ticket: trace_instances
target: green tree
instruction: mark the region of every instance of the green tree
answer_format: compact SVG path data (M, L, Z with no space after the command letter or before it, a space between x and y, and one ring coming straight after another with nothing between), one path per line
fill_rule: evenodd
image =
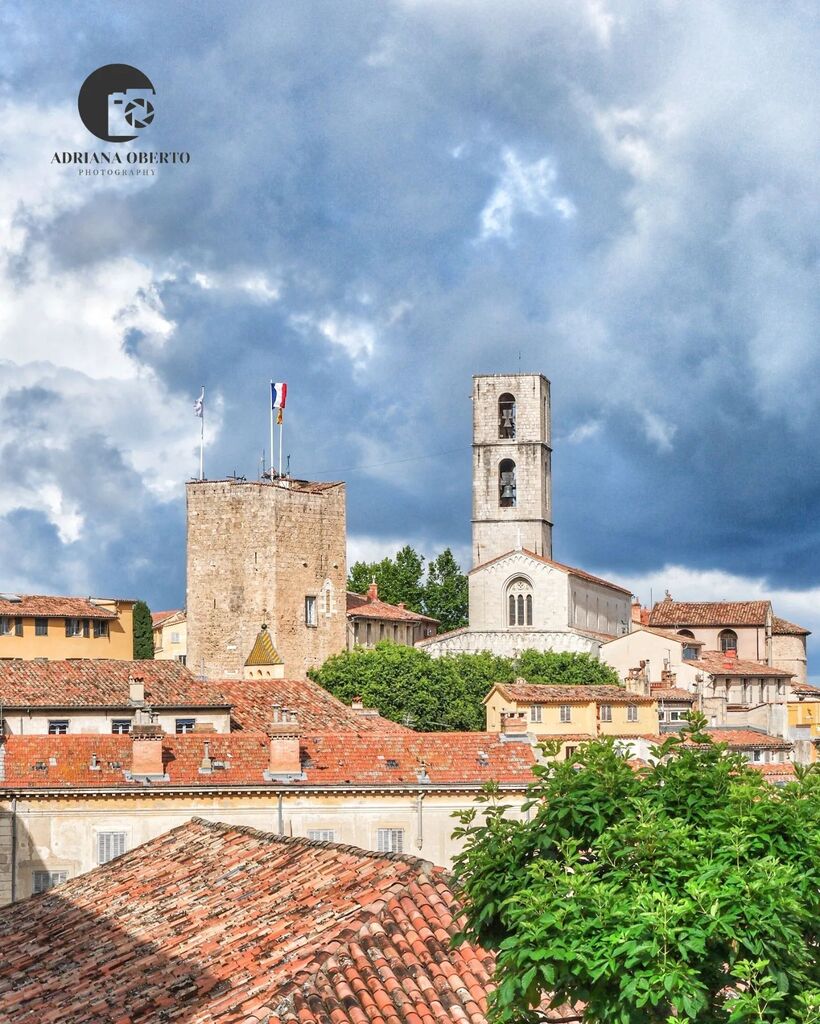
M586 653L546 652L525 650L516 661L517 674L533 684L586 685L621 685L621 680L615 670Z
M423 572L424 558L407 544L392 558L387 557L378 562L369 563L357 562L351 567L347 581L348 589L357 593L365 593L373 579L377 582L380 599L388 603L395 604L404 603L407 608L418 613L423 613Z
M140 600L135 603L133 610L133 657L139 660L154 659L154 648L151 613L147 604Z
M812 1024L820 1020L820 780L817 769L798 768L798 781L780 789L770 786L755 769L701 732L706 720L697 715L680 736L671 736L657 749L658 763L636 773L610 739L582 745L571 762L553 760L536 766L525 804L529 821L509 816L490 786L480 816L475 809L460 814L464 850L456 857L455 872L466 907L465 935L497 951L498 988L493 995L491 1015L496 1022L536 1022L542 1001L577 1004L585 1024Z
M449 547L429 563L427 575L423 591L423 601L424 613L440 621L439 631L444 632L465 626L468 620L468 581Z

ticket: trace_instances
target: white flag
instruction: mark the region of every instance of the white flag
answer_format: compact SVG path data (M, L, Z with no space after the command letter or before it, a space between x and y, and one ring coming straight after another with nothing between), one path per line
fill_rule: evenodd
M202 418L204 414L204 406L205 388L202 387L201 393L194 403L195 416Z

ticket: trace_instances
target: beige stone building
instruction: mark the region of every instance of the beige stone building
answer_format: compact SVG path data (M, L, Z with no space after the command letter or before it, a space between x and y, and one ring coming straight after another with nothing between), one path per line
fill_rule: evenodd
M678 602L667 596L666 600L656 603L649 615L649 625L674 631L702 642L706 650L725 652L734 650L739 659L752 660L787 670L800 682L807 683L807 660L806 641L811 631L774 615L771 601L714 602Z
M34 595L2 594L0 598L0 660L18 659L43 661L73 658L100 658L129 660L133 658L133 600L106 598L86 598Z
M357 646L369 648L384 640L389 640L395 643L411 646L419 641L435 636L439 623L437 619L410 611L402 602L396 606L380 600L376 583L372 581L365 595L347 592L347 645L349 650Z
M178 609L152 613L152 628L154 644L154 660L174 660L186 665L187 657L187 623L185 611Z
M649 684L661 684L667 671L678 675L680 685L694 686L698 670L692 667L692 662L699 657L704 647L704 642L669 630L633 623L632 631L606 641L600 648L600 660L614 669L622 681L626 681L633 669L640 668Z
M305 678L306 672L346 648L345 490L343 483L317 483L288 479L260 482L231 479L215 481L192 481L187 484L187 579L188 665L195 674L210 678L240 678L261 626L266 624L274 647L290 678Z

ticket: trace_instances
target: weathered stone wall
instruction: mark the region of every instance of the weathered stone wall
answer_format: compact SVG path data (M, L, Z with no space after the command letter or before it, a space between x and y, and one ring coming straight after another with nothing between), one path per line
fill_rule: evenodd
M489 652L497 656L514 657L527 650L579 653L586 653L596 657L601 645L594 639L569 630L559 631L526 630L518 631L510 630L484 631L466 629L441 636L415 645L435 658L451 654Z
M794 674L795 682L804 684L808 682L806 640L805 636L795 635L783 635L775 634L772 638L772 663L774 667L785 669Z
M188 483L187 488L187 582L188 668L207 678L242 678L244 664L262 623L268 623L275 648L283 660L287 678L303 678L310 667L318 666L329 656L346 649L345 485L302 485L295 481L288 487L265 483L224 480ZM316 625L306 623L305 597L316 598Z
M537 374L475 376L473 382L473 567L477 566L520 546L550 558L552 550L550 385L546 378ZM499 465L505 458L515 462L516 486L516 506L507 508L501 507L499 501ZM516 407L516 431L514 439L499 438L499 399L505 392L514 396Z

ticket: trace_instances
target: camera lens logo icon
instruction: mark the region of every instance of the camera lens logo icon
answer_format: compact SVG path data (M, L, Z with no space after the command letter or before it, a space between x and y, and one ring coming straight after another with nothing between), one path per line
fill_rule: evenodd
M79 114L86 128L99 139L111 142L126 142L137 138L140 132L152 123L154 118L156 92L150 79L141 71L129 65L113 64L99 68L87 77L80 90L78 101Z

